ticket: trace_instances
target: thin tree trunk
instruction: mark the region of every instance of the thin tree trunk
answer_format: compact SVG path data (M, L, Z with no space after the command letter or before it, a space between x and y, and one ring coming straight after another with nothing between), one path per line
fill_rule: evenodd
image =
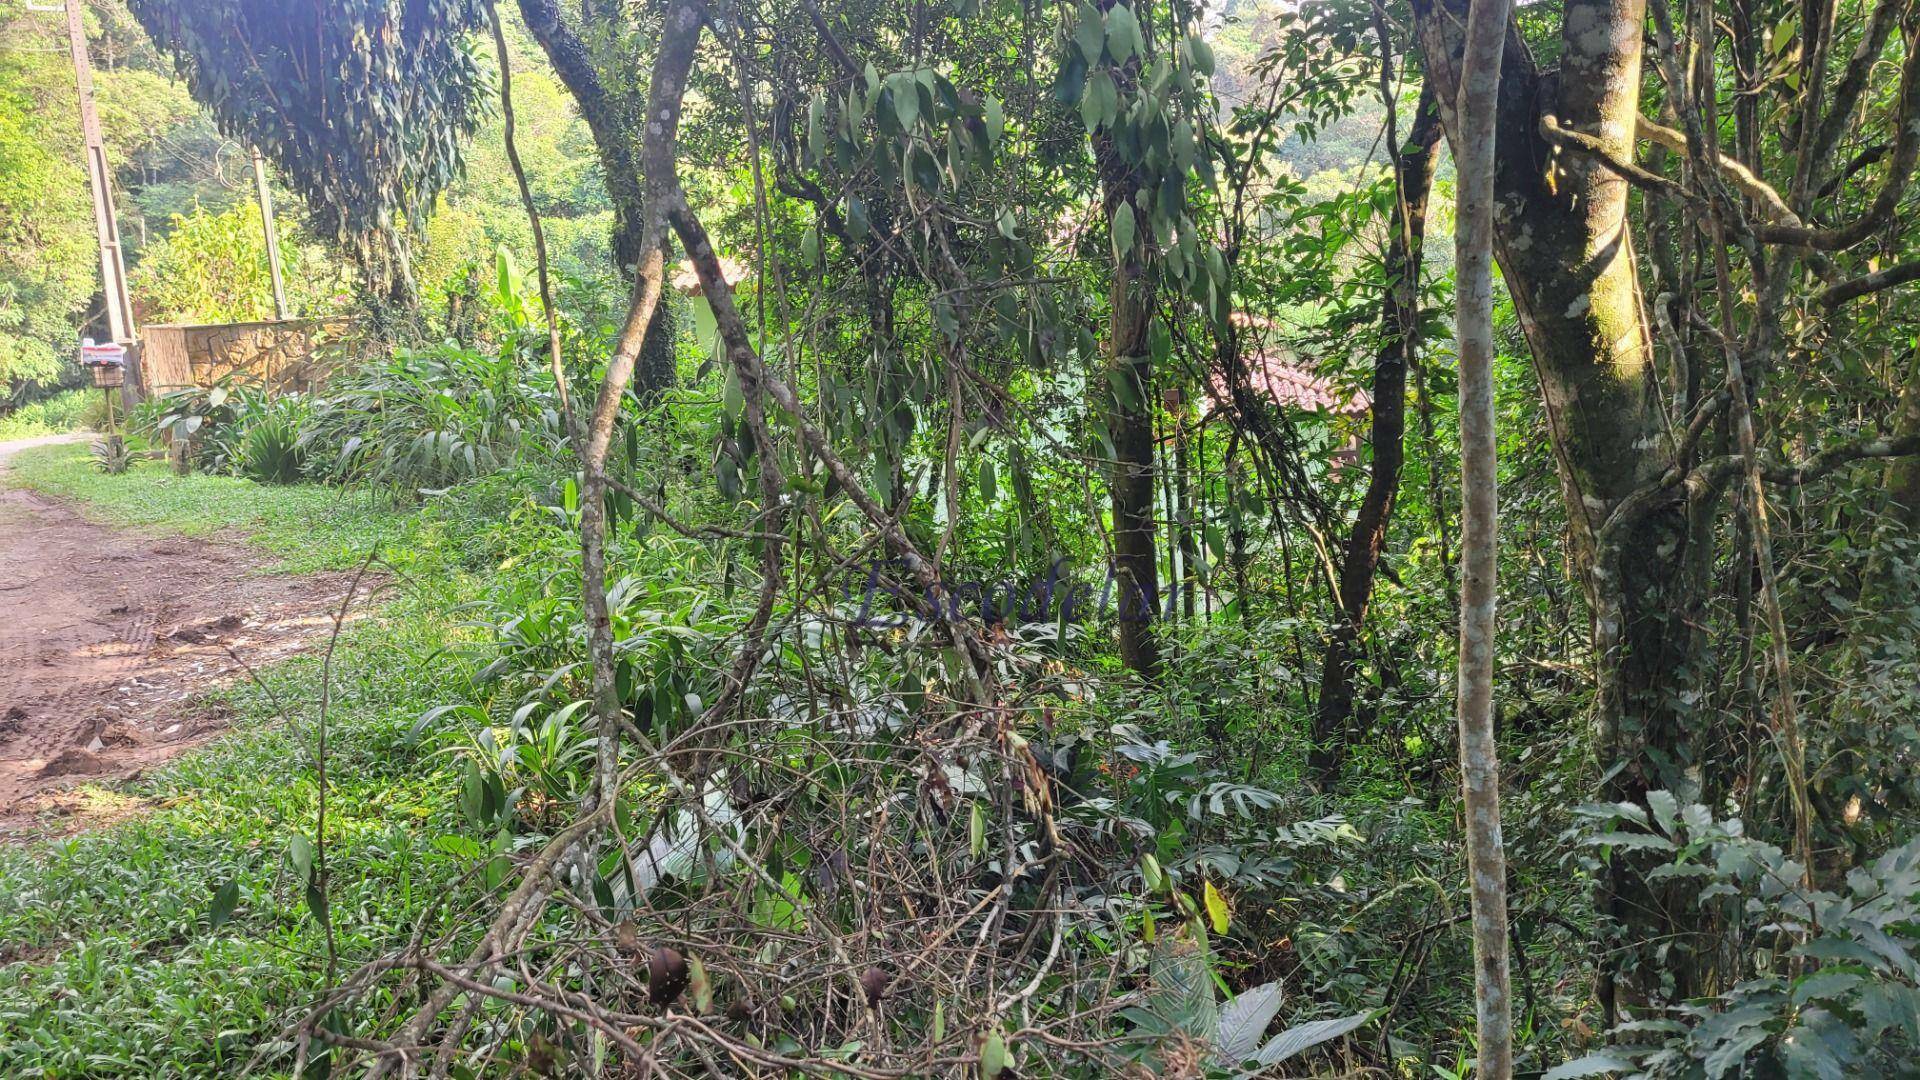
M615 679L614 643L606 593L606 463L616 423L662 293L668 195L673 191L676 141L682 101L706 13L697 0L680 0L667 9L649 90L648 116L654 117L640 159L648 190L646 222L631 303L598 395L581 450L583 474L581 539L583 602L588 624L591 682L598 741L595 796L589 809L613 795L622 708Z
M1428 201L1441 131L1433 88L1429 83L1423 90L1408 140L1394 151L1396 201L1385 263L1386 287L1383 302L1383 342L1376 356L1372 392L1372 462L1368 485L1345 546L1335 615L1324 660L1309 768L1323 791L1336 783L1354 703L1355 655L1399 486L1403 462L1407 371L1418 344L1420 266Z
M1196 599L1199 559L1199 539L1197 535L1203 524L1197 511L1199 485L1195 482L1193 471L1197 463L1189 445L1191 435L1188 408L1183 396L1176 404L1174 412L1176 453L1175 460L1174 495L1175 527L1178 531L1179 573L1178 581L1182 617L1189 622L1194 620L1197 608Z
M1512 1074L1512 1039L1504 849L1501 830L1498 750L1492 715L1497 591L1497 471L1492 369L1494 357L1492 266L1495 153L1501 59L1512 0L1474 0L1469 9L1458 93L1456 279L1463 515L1462 564L1464 574L1460 620L1458 725L1473 928L1479 1077L1483 1080L1507 1080Z

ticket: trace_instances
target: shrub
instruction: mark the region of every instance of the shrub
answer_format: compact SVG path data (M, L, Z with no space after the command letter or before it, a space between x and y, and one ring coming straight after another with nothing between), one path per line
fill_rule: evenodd
M516 351L509 349L496 356L449 344L430 348L397 350L391 358L341 375L315 404L303 442L322 476L340 482L360 482L407 492L431 491L495 472L527 448L546 453L561 445L563 425L549 389L535 384Z
M274 398L252 398L238 426L239 434L232 444L230 459L239 474L260 483L288 484L300 480L305 472L306 450L301 440L302 428L312 412L309 403L297 394Z

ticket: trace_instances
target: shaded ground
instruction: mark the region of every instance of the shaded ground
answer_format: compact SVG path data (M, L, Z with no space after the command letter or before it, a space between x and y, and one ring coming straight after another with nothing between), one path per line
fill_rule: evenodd
M138 809L108 792L70 790L78 781L127 778L209 737L227 722L220 712L191 704L200 692L245 676L244 664L258 667L323 639L351 574L269 575L257 572L270 558L240 545L193 539L147 537L92 523L58 501L26 490L0 489L0 836L62 828L57 819L110 819ZM59 438L0 443L0 473L11 452Z

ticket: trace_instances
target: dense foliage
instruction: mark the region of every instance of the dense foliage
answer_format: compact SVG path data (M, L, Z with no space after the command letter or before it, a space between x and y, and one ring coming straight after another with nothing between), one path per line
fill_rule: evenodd
M133 0L129 7L158 44L172 56L198 101L210 111L223 132L267 154L290 186L305 197L316 233L354 246L363 261L380 269L382 282L411 275L397 234L408 219L423 220L434 198L457 178L461 143L479 122L480 74L462 39L480 21L480 7L471 0L399 3L389 0L306 6L244 0L218 4Z
M230 129L266 84L207 80L245 65L225 50L298 38L272 65L321 49L311 108L271 116L280 151L348 160L367 182L293 181L343 231L420 220L439 191L415 345L362 349L312 397L202 387L149 404L144 427L182 440L204 472L373 493L408 522L386 556L441 552L409 606L421 688L387 673L343 786L389 769L418 821L317 825L304 803L273 837L280 850L207 881L208 909L168 915L195 942L294 934L292 972L234 1022L270 1068L588 1073L609 1063L656 1075L1465 1075L1477 1047L1456 712L1463 495L1458 367L1451 343L1452 167L1465 3L1190 4L1176 0L580 4L521 0L504 59L488 52L477 5L371 3L287 13L142 4ZM1571 1L1519 8L1501 70L1492 227L1504 281L1494 313L1501 597L1495 655L1517 1070L1561 1078L1904 1075L1920 1051L1919 747L1920 447L1912 178L1920 153L1920 9L1905 0L1590 6ZM47 1002L0 1014L0 1032L56 1032L16 1060L72 1069L114 1032L64 1014ZM516 156L475 145L492 183L453 173L496 59L513 71ZM373 896L385 851L413 852L428 899ZM161 252L188 267L248 262L182 226ZM672 380L635 374L646 341L674 325ZM86 933L70 912L29 924L40 941ZM182 1070L223 1068L225 1046L177 1051Z

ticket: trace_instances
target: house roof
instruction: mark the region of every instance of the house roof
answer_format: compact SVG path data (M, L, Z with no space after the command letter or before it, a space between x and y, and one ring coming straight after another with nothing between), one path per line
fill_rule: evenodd
M686 296L699 296L703 294L701 283L690 259L681 259L671 281L672 288ZM730 285L735 285L748 276L749 271L743 263L724 256L717 256L725 281Z
M1277 350L1268 349L1255 352L1245 357L1250 390L1281 407L1305 411L1349 416L1366 414L1371 408L1371 397L1364 389L1347 393L1322 376L1297 364ZM1207 391L1212 407L1209 411L1226 408L1231 404L1231 391L1225 372L1216 367L1209 374Z

